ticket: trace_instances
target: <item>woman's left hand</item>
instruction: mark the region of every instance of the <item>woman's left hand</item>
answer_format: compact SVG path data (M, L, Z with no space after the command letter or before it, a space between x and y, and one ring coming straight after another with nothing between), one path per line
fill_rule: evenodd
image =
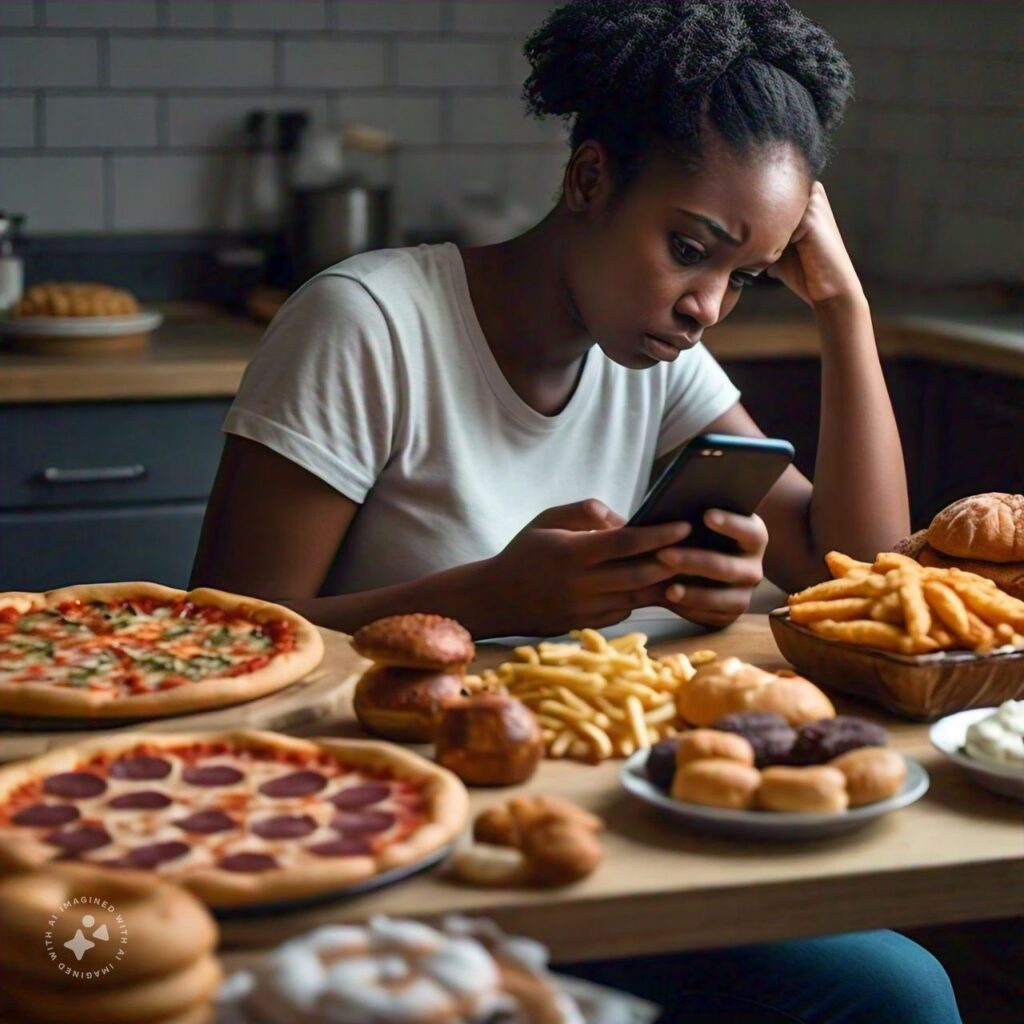
M704 521L709 528L737 542L739 553L726 554L705 549L677 546L664 549L656 555L663 563L679 570L680 575L705 577L728 585L719 587L672 583L665 589L662 604L687 620L712 628L724 628L748 610L754 587L763 579L763 558L768 542L768 530L759 516L748 516L712 509L705 514Z
M802 218L781 257L766 270L768 276L779 279L806 303L812 307L836 298L863 298L863 289L842 238L823 185L816 181L812 186L809 201Z

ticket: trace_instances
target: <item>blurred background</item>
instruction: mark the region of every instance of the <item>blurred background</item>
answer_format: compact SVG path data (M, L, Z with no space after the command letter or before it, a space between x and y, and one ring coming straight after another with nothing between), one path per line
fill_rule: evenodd
M0 586L35 587L91 576L150 575L181 584L220 446L218 425L263 326L292 288L321 267L368 248L449 240L475 245L511 237L551 209L568 151L561 124L526 119L519 93L527 68L521 44L555 4L527 0L2 0L0 21L0 310L43 280L86 280L128 290L154 319L126 327L5 320L0 360L0 435L7 450L0 491ZM1024 6L1010 0L808 0L797 5L834 35L853 65L858 88L825 182L850 250L868 289L908 454L916 525L924 524L949 494L1024 487L1022 431L1024 231ZM817 342L809 316L780 287L755 288L729 323L707 332L708 346L728 367L765 430L791 436L805 472L813 469L817 424ZM103 436L112 426L151 448L113 450ZM75 547L88 536L95 558Z

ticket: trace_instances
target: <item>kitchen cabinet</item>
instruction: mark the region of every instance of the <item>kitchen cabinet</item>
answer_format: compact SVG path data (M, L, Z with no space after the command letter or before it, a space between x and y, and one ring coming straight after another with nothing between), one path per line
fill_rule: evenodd
M187 584L207 497L214 478L222 444L220 427L230 401L220 398L183 401L101 402L8 405L0 407L0 590L41 590L66 584L111 580L144 579L181 587Z
M1024 378L896 355L882 360L901 436L906 463L914 529L926 528L935 514L951 502L966 495L991 491L1024 492ZM796 465L809 477L813 478L820 410L820 365L817 358L722 359L722 364L742 393L742 401L766 434L789 438L796 448Z

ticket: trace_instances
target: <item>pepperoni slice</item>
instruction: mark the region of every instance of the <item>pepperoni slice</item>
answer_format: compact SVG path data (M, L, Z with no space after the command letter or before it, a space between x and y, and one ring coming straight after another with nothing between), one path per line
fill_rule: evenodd
M52 832L45 837L46 842L62 849L68 854L77 854L104 846L111 842L111 837L105 829L95 826L83 826L77 829Z
M255 822L251 825L252 832L265 839L276 839L297 838L306 836L313 832L317 827L316 821L308 815L283 815L262 819Z
M115 809L148 810L163 808L169 806L172 802L171 798L162 792L141 790L122 794L108 801L108 806Z
M326 785L326 778L317 771L306 770L293 772L268 781L259 787L259 791L266 796L280 798L298 797L312 794L321 791Z
M306 849L313 854L324 857L351 856L367 855L372 852L370 845L366 840L356 837L343 837L339 839L326 841L310 845Z
M196 812L183 819L174 822L178 827L187 832L209 834L229 830L236 827L236 821L223 811L214 809Z
M91 798L99 795L105 791L107 787L106 781L97 775L84 771L75 771L52 775L46 778L43 783L43 791L51 795L75 799Z
M195 786L217 787L234 785L243 779L243 773L235 768L227 765L193 765L185 768L182 774L184 781Z
M190 848L186 843L178 841L165 841L135 847L122 857L105 863L110 866L130 868L152 868L161 863L181 857L188 853Z
M277 862L275 858L268 854L252 852L242 852L229 855L220 860L219 866L225 870L241 872L257 872L277 868Z
M163 779L171 773L171 763L165 759L160 757L139 755L133 757L123 758L112 763L109 770L110 777L137 781Z
M390 787L383 783L365 783L351 786L339 791L329 798L330 802L340 810L358 809L378 803L390 796Z
M48 804L38 803L27 807L16 813L11 819L14 824L24 826L45 826L50 827L64 825L78 818L80 814L77 808L69 804Z
M354 836L382 833L393 827L398 819L393 813L381 811L364 811L360 812L340 812L333 817L330 823L331 827L344 834Z

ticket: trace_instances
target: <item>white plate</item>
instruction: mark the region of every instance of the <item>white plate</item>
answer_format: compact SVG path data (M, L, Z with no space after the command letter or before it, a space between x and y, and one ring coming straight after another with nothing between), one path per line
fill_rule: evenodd
M993 707L971 709L946 716L932 725L929 735L932 745L951 760L965 769L977 783L993 791L1020 801L1024 801L1024 770L1007 765L1003 766L967 755L963 748L968 727L974 722L993 714L997 709Z
M646 776L645 765L647 750L640 750L630 757L621 768L620 779L624 787L633 795L670 815L692 829L733 838L750 838L794 841L824 838L853 831L892 811L902 808L920 799L929 788L929 775L917 761L905 756L907 775L902 789L891 798L838 813L796 813L716 808L674 799L653 784Z
M156 311L143 311L137 314L116 316L76 317L28 317L20 318L6 317L0 318L0 331L12 336L29 337L40 337L115 336L141 333L157 329L163 321L163 314Z

